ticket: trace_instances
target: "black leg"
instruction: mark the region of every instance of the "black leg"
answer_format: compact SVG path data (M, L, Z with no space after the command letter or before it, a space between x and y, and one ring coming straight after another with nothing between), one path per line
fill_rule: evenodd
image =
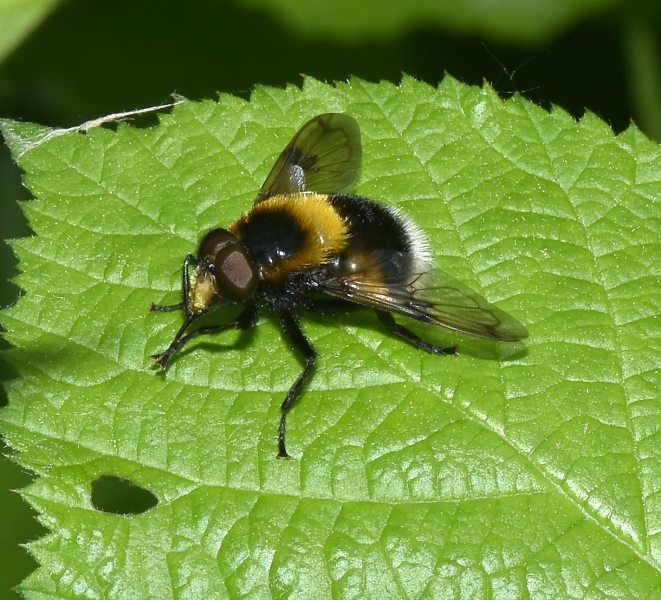
M250 305L233 321L224 325L202 327L194 331L187 335L183 335L197 316L195 315L188 317L165 352L151 356L158 365L165 369L170 358L179 348L200 335L213 334L217 334L229 329L246 329L254 326L256 319L256 306Z
M184 303L180 301L180 303L173 305L157 305L152 303L150 310L150 312L164 312L173 311L185 308Z
M287 336L297 349L301 351L306 361L306 365L296 381L292 386L289 391L286 398L281 406L281 419L279 428L278 443L279 452L276 458L283 459L289 459L290 457L286 450L285 438L286 420L287 414L293 403L297 399L306 380L314 364L317 354L311 343L305 336L295 318L289 313L281 313L280 318L280 323L282 331Z
M432 354L443 355L452 355L456 354L456 346L444 348L429 344L423 341L415 334L403 326L399 325L391 314L387 312L377 310L377 315L380 321L387 327L390 332L406 341L415 347Z
M152 304L150 312L165 312L183 309L187 317L191 317L193 316L189 306L189 292L190 280L188 270L191 263L196 263L198 262L190 253L186 258L183 264L182 287L182 302L174 305L160 305Z

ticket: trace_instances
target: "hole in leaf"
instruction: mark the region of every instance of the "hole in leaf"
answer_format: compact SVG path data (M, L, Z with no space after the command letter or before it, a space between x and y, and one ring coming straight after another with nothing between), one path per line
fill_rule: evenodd
M96 509L103 512L123 515L130 514L141 514L152 508L158 504L158 499L152 492L135 484L127 479L112 475L104 475L92 482L91 501Z

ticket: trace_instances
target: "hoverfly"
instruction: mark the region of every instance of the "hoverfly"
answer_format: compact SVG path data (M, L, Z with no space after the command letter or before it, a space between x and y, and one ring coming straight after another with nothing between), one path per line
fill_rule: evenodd
M419 228L395 208L364 198L339 192L354 182L363 156L358 122L345 114L330 113L317 116L302 126L275 162L252 207L226 229L213 229L202 238L196 257L189 254L183 262L182 303L170 306L153 305L151 311L184 310L185 320L166 351L151 357L164 369L175 352L197 336L256 326L259 312L265 308L276 314L283 334L303 356L306 364L282 403L278 437L278 458L289 458L285 444L286 417L310 375L317 353L298 323L301 311L329 314L365 307L374 309L385 329L428 354L455 355L456 348L430 345L393 318L393 313L477 337L513 342L527 337L525 326L463 284L433 266L427 242ZM198 318L218 306L236 302L244 307L238 318L228 323L188 330Z

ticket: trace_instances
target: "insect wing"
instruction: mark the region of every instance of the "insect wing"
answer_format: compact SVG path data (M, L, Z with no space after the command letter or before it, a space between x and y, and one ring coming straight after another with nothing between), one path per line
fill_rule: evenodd
M346 261L333 268L332 275L319 281L318 289L326 294L377 309L399 314L421 321L478 337L504 341L514 341L526 338L528 334L524 326L515 319L489 302L466 285L408 253L389 251L377 251L372 253L359 265L354 262Z
M361 162L362 150L359 127L354 118L340 113L328 113L317 116L302 126L278 158L256 198L255 205L275 195L311 191L325 193L337 192L345 188L355 180Z

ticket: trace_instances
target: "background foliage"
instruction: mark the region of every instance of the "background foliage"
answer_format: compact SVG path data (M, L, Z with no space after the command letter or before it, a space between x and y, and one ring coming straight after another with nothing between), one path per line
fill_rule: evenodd
M519 90L543 105L556 102L578 117L587 106L622 131L632 115L653 136L658 137L658 61L657 34L659 18L656 2L571 2L540 4L540 14L523 14L507 2L494 3L496 15L450 7L442 14L430 16L428 9L409 1L410 14L400 15L394 2L389 11L382 3L376 13L369 2L351 3L368 17L329 23L324 3L306 2L306 9L288 15L285 4L251 1L237 4L203 1L191 3L163 2L93 2L80 0L62 3L53 13L55 2L6 2L0 3L1 56L6 57L0 69L0 111L3 115L58 126L70 126L102 114L160 103L174 90L192 98L210 97L219 90L246 96L256 83L279 85L299 81L301 71L322 79L345 79L350 73L372 80L399 81L402 70L433 84L447 71L472 84L487 78L504 96ZM15 545L44 531L37 527L24 504L7 490L25 485L28 476L3 461L2 534L0 590L20 581L34 565ZM14 237L28 233L13 200L27 197L6 154L0 163L1 203L0 237ZM5 246L0 255L4 274L12 275L13 257ZM12 304L18 289L2 284L0 304ZM35 30L40 15L45 20Z

